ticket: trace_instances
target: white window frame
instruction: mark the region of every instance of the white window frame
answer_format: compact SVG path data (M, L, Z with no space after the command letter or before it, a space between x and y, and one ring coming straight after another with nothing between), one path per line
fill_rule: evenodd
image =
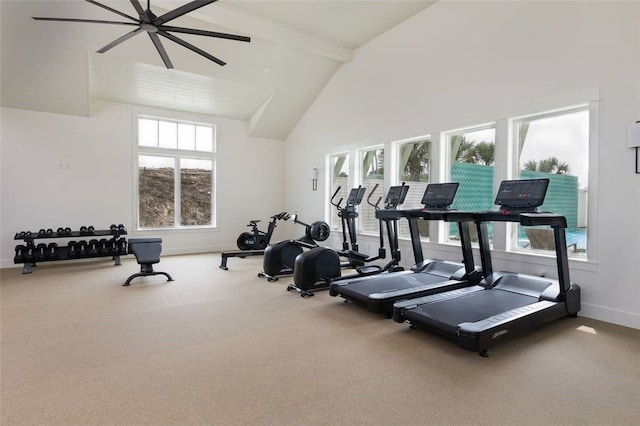
M171 114L146 113L142 111L134 111L133 127L134 133L134 162L134 192L133 215L137 231L177 231L191 229L199 230L216 228L217 218L217 174L216 170L217 164L217 123L203 117L197 117L181 114L176 117ZM140 226L139 199L139 156L149 156L170 158L174 159L174 226L170 227L150 228ZM181 189L180 180L181 176L180 159L211 160L212 168L211 211L211 223L206 225L193 225L185 226L181 225ZM138 144L139 132L139 119L148 119L179 124L201 125L212 128L212 152L202 151L142 146Z
M451 137L479 131L493 129L494 131L494 158L493 193L495 197L496 185L496 181L499 181L500 171L499 163L498 150L499 126L497 122L490 122L477 125L471 126L441 132L441 143L444 147L444 153L443 157L444 162L441 175L444 182L451 182L452 155L451 148ZM438 242L449 245L460 245L459 241L450 240L449 227L450 222L443 222L439 228L439 237ZM494 224L494 234L491 243L491 248L496 238L495 232L497 227ZM471 246L478 247L478 243L474 242ZM498 238L500 238L500 232L498 228Z
M599 101L592 101L547 111L519 116L508 120L509 134L509 166L508 175L517 178L520 173L520 155L519 138L515 130L519 123L554 117L585 111L589 113L588 157L587 161L588 165L587 204L586 208L587 222L586 230L587 240L586 256L577 256L568 251L568 256L570 260L585 261L592 260L596 257L595 242L596 236L591 235L594 230L594 211L592 199L596 197L595 185L597 172L597 134L593 133L598 127ZM539 252L518 248L516 231L518 227L514 224L508 223L506 231L506 251L525 255L548 256L555 256L555 252L549 250L549 253Z
M328 190L326 196L326 200L327 198L325 217L328 218L328 221L332 230L337 231L342 229L340 220L337 216L337 208L331 204L331 198L334 192L333 167L333 162L335 158L343 156L346 157L348 164L348 169L347 188L343 188L348 193L351 187L354 178L352 172L353 168L352 155L350 152L341 152L339 153L331 154L327 156L326 170L328 170L327 177L328 182L326 186ZM339 198L334 200L337 204Z
M433 167L439 162L439 159L434 157L434 148L435 144L431 134L427 134L421 136L403 140L395 141L390 143L391 163L390 171L392 175L388 176L385 172L385 179L391 186L396 185L402 185L402 180L400 179L401 169L400 165L401 155L401 146L409 144L426 142L428 141L430 145L429 176L429 180L426 184L433 183L438 180ZM421 200L423 193L417 194L415 188L410 185L408 194L417 197ZM431 241L432 232L430 228L429 237L419 237L424 242ZM411 238L407 235L398 235L399 240L408 240ZM418 206L410 207L404 207L401 205L397 209L418 208ZM409 223L405 219L400 221L400 225ZM432 228L430 223L428 227Z
M387 150L385 144L378 144L380 145L371 146L359 149L356 152L356 161L354 161L354 182L353 186L361 185L364 186L364 180L362 164L364 158L364 154L369 151L380 150L384 151L384 170L385 170L382 183L376 191L380 196L384 197L386 185L388 178L388 169L389 159L387 155ZM366 188L366 192L363 200L357 210L359 214L357 222L357 232L362 235L377 236L378 228L374 230L365 230L363 226L363 216L364 208L374 208L367 204L367 198L371 193L372 188ZM371 200L378 200L375 197Z

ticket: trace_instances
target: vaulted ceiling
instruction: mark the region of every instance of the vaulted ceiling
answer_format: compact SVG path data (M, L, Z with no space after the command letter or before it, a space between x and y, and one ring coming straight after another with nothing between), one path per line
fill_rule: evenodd
M165 38L162 42L175 68L167 69L148 36L140 34L102 54L96 51L129 31L131 27L90 23L35 21L32 16L123 21L117 14L83 0L2 0L0 4L1 24L1 106L76 115L91 115L92 100L97 99L246 120L252 136L279 139L286 137L339 67L352 59L359 47L431 5L434 1L404 0L220 0L171 21L171 25L241 35L251 37L251 43L185 34L179 37L228 63L221 66ZM151 9L158 16L185 4L187 0L150 0ZM105 0L100 3L135 17L137 13L131 2L122 0ZM144 9L148 0L140 0Z

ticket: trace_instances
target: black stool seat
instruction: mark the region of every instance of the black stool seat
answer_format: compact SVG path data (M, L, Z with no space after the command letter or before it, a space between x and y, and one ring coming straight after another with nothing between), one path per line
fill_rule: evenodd
M135 255L137 263L141 265L140 272L131 275L122 286L128 286L134 278L142 276L159 275L159 274L164 275L168 278L168 281L173 281L173 278L167 272L154 271L152 265L160 262L160 255L162 248L162 238L133 238L128 240L128 252Z

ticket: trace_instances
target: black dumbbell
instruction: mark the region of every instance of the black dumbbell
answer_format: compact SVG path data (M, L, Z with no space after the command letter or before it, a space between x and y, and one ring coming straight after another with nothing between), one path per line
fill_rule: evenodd
M75 257L79 256L79 247L77 242L75 241L69 241L68 246L68 256L71 257Z
M127 254L127 243L126 239L122 238L118 240L118 246L119 254Z
M80 240L79 242L78 240L78 245L79 255L82 256L87 256L89 253L88 248L88 244L86 240Z
M98 253L98 247L99 243L97 239L91 239L88 244L89 246L89 254L92 255L97 255Z
M29 244L31 245L28 245L23 253L23 256L24 260L31 261L33 261L35 257L34 254L34 248L33 244Z
M44 237L46 232L46 230L44 229L40 229L38 232L38 237Z
M103 238L99 240L99 252L104 255L109 253L109 245L108 240Z
M111 255L117 255L118 253L118 248L117 241L115 238L111 238L108 242L108 247L110 256Z
M47 246L45 243L41 243L36 246L35 255L38 260L43 260L46 258L47 250Z
M56 259L58 256L56 250L56 249L58 246L58 244L54 242L50 243L49 243L47 247L47 257L51 259Z
M53 235L53 230L50 228L49 227L46 231L46 235L49 236Z
M123 224L119 224L118 226L118 230L119 234L123 235L128 233L127 232L126 228Z
M22 245L17 245L15 248L15 256L14 260L15 262L19 262L23 260L26 252L26 246Z

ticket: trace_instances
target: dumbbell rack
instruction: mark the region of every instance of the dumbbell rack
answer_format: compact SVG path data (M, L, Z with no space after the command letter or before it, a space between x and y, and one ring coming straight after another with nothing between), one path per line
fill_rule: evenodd
M128 251L126 239L120 237L127 234L126 227L113 227L108 230L96 230L70 231L68 227L66 231L56 232L28 232L16 233L14 239L24 241L25 245L16 245L14 261L15 264L23 264L23 274L29 274L37 262L50 261L56 261L102 257L112 257L115 265L120 265L120 255L126 255ZM44 244L35 245L34 240L41 239L58 239L61 238L77 239L82 238L90 238L90 240L74 241L76 245L71 245L72 240L65 245L48 244L42 251ZM96 237L111 237L103 247L104 239L99 241ZM87 242L82 251L81 249L82 243Z

